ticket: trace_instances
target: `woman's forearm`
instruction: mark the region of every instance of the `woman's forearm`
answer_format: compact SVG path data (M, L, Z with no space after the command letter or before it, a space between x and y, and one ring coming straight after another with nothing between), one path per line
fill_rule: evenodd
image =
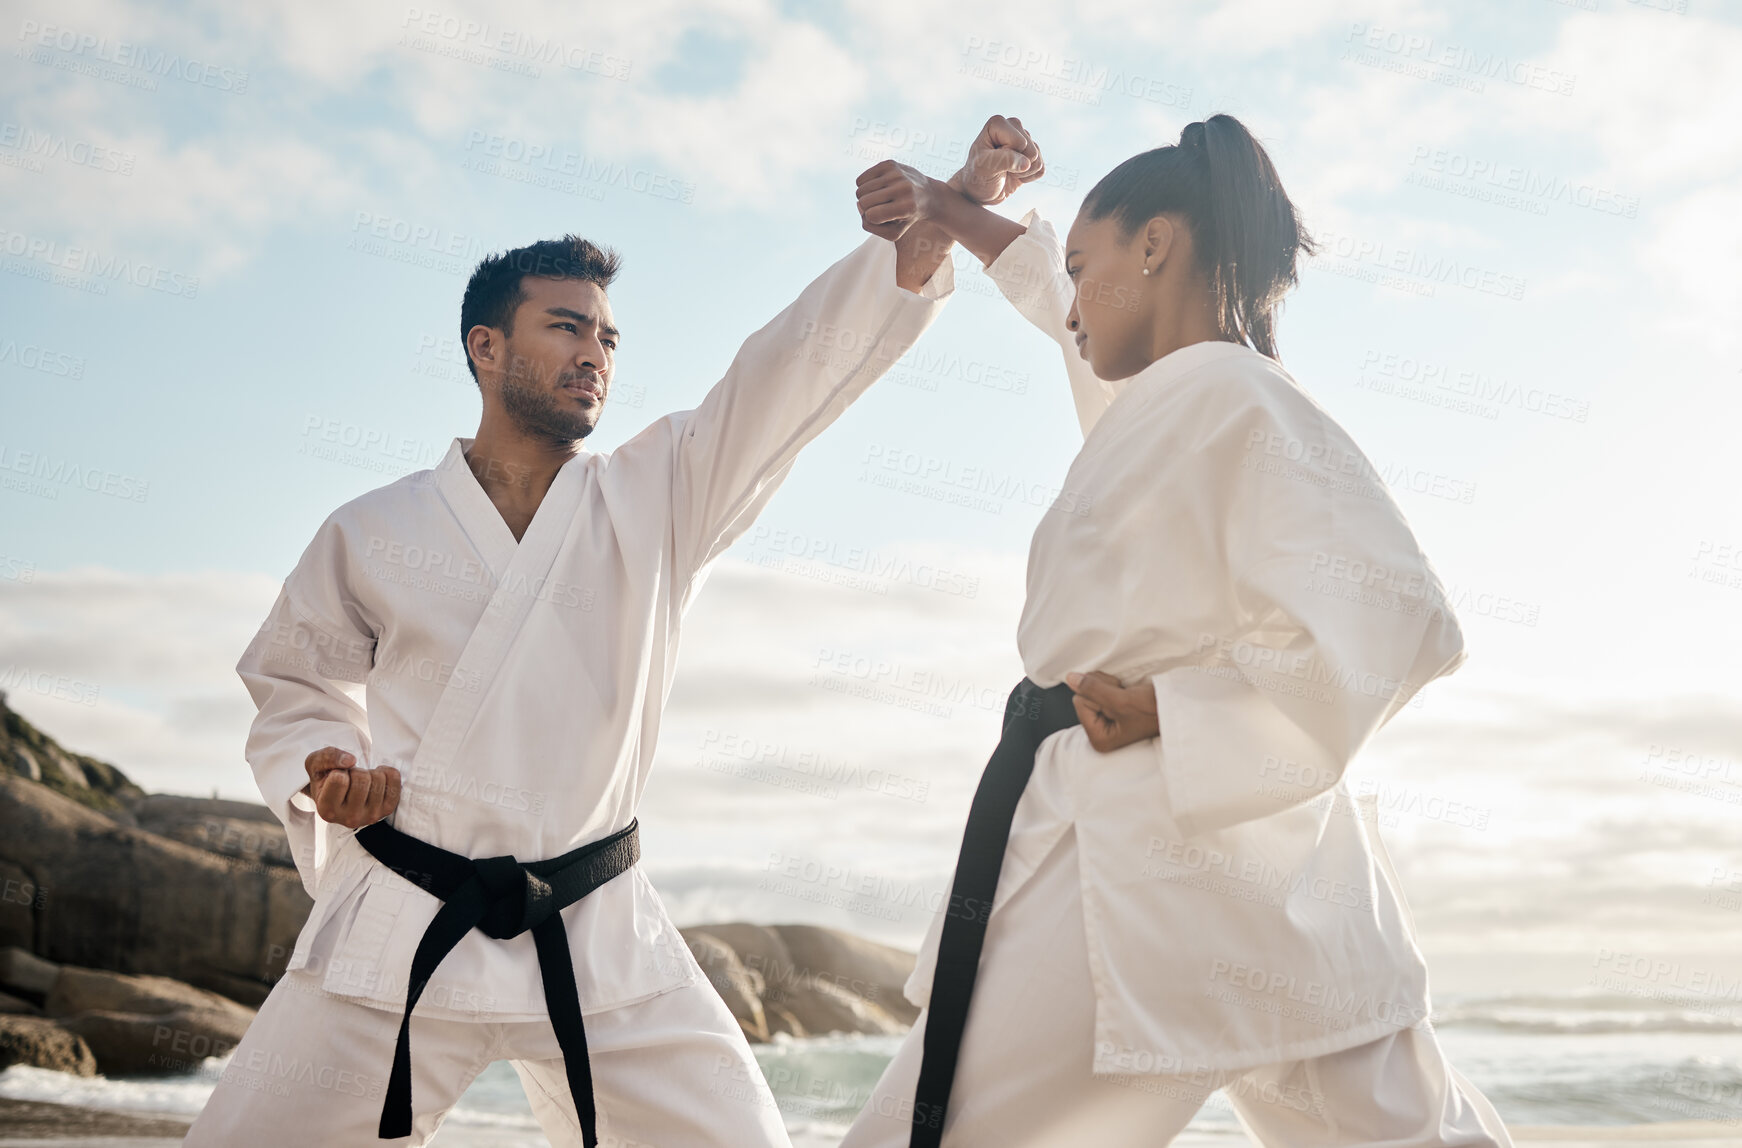
M905 231L896 242L898 285L916 292L927 282L958 241L988 267L1015 238L1026 232L1023 226L989 210L963 193L953 179L949 181L932 180L924 198L925 214Z
M947 192L937 197L939 205L929 222L943 235L960 244L978 258L984 267L991 265L1013 240L1027 232L1024 226L988 209L979 203L946 184Z

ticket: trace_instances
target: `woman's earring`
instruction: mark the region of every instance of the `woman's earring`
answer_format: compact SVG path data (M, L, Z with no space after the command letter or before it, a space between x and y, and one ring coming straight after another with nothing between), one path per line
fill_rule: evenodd
M1142 269L1142 274L1146 276L1150 275L1150 269L1146 267Z

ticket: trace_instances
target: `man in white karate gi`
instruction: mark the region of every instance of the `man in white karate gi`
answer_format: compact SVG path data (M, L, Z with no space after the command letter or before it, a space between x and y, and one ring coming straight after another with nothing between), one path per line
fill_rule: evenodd
M619 335L607 295L618 257L572 235L484 260L468 285L460 325L484 407L476 436L456 439L441 463L347 502L322 523L237 667L258 708L245 751L266 801L285 825L313 908L289 962L185 1142L190 1145L424 1144L465 1087L492 1061L510 1059L552 1143L671 1147L787 1145L783 1123L737 1023L701 972L636 861L634 815L653 759L684 613L709 564L749 527L799 453L927 330L953 288L944 257L871 235L747 341L698 408L663 417L609 455L583 449L610 397Z

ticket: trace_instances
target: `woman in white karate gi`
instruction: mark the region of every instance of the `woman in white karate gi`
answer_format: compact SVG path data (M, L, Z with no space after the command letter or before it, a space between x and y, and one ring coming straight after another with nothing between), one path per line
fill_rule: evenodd
M1013 813L940 1131L946 1148L1167 1144L1217 1088L1225 1089L1247 1130L1267 1147L1510 1145L1492 1105L1447 1062L1429 1022L1426 972L1403 896L1376 832L1371 801L1353 801L1344 773L1363 745L1426 684L1465 659L1461 631L1405 519L1352 439L1276 361L1276 309L1310 243L1266 153L1237 120L1221 114L1120 165L1090 191L1063 244L1033 211L1019 225L983 208L1043 171L1038 151L1016 120L987 125L1003 159L969 180L965 195L889 161L859 179L865 229L890 237L917 226L972 250L1020 313L1061 344L1085 441L1032 543L1017 644L1034 687L1068 686L1081 724L1046 735ZM905 992L923 1011L842 1147L869 1148L924 1143L915 1103L944 913L938 916Z

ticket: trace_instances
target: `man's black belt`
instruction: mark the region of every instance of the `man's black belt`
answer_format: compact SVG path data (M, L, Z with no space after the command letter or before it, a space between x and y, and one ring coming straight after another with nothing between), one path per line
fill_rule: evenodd
M923 1039L922 1061L916 1087L909 1148L938 1148L957 1065L958 1055L1002 863L1017 805L1032 772L1038 747L1051 734L1080 724L1068 685L1043 688L1026 678L1008 696L1001 738L977 787L969 813L940 938Z
M378 1131L381 1139L409 1136L412 1124L409 1026L413 1008L442 960L474 926L491 938L508 939L530 930L534 938L549 1017L561 1049L586 1148L597 1145L595 1105L576 980L560 911L628 870L639 860L638 822L606 837L552 859L523 863L508 855L474 860L411 837L382 821L358 830L356 840L385 866L444 901L423 935L413 957L405 1005Z

